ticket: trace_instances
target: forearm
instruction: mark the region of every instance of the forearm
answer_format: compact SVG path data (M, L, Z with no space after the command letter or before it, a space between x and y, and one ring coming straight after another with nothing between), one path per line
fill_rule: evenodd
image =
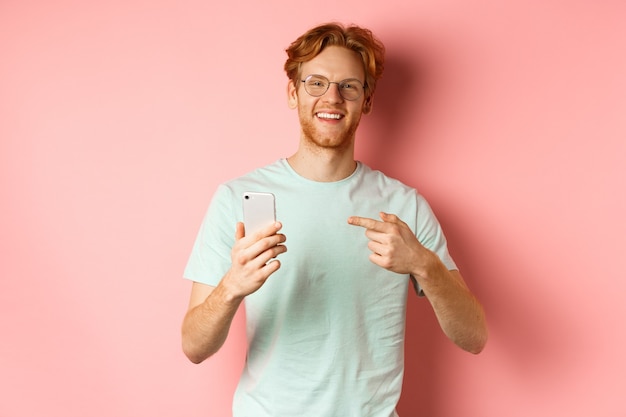
M218 351L224 343L228 334L232 321L243 298L236 298L229 295L222 285L218 285L206 298L203 302L188 311L183 321L182 330L182 341L184 354L194 363L200 363Z
M225 342L233 319L243 299L259 289L271 275L280 268L280 261L274 258L288 250L284 244L286 237L282 234L278 233L282 226L280 223L274 223L246 237L243 223L239 222L236 227L235 243L231 251L232 265L216 287L195 283L192 289L189 308L182 325L182 341L184 354L194 363L200 363L218 351Z
M461 348L469 352L477 354L482 351L486 343L488 335L485 316L482 306L472 293L468 289L458 271L449 271L438 259L428 268L428 272L424 272L416 277L426 296L431 304L442 329L448 338Z

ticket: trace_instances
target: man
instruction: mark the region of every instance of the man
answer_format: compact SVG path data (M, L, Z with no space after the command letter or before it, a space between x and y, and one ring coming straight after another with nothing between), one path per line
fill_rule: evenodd
M447 250L445 238L425 199L415 190L354 160L355 134L362 114L371 112L376 82L382 74L385 48L367 29L328 23L308 31L287 48L288 105L298 111L301 129L299 146L295 154L218 187L200 230L184 275L194 281L189 306L182 328L183 351L196 364L218 351L226 339L233 317L243 301L246 310L248 349L246 362L233 402L234 417L326 416L397 417L395 409L400 396L404 361L404 328L407 296L410 280L431 304L443 331L457 346L474 353L482 351L488 337L482 307L468 289ZM246 236L242 219L241 196L246 191L270 191L276 196L277 222Z

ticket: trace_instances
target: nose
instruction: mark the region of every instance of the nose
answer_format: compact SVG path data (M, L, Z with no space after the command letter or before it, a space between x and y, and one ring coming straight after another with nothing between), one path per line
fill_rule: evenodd
M325 100L331 102L341 102L344 100L340 92L340 84L337 82L330 82L329 88L328 89L324 95Z

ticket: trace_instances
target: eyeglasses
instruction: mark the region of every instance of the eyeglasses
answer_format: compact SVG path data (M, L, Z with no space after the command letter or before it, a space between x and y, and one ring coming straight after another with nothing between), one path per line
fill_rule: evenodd
M304 84L305 91L310 95L314 97L319 97L325 94L328 90L331 84L337 84L339 93L345 100L353 101L359 99L362 95L364 93L365 87L358 79L346 79L339 82L332 82L323 76L314 74L308 76L303 80L300 81Z

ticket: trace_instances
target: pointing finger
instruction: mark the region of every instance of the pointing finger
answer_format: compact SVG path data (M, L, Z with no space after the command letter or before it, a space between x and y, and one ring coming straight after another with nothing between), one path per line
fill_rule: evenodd
M356 216L352 216L348 218L348 224L362 227L368 229L377 231L383 223L379 221L369 218L362 217Z

